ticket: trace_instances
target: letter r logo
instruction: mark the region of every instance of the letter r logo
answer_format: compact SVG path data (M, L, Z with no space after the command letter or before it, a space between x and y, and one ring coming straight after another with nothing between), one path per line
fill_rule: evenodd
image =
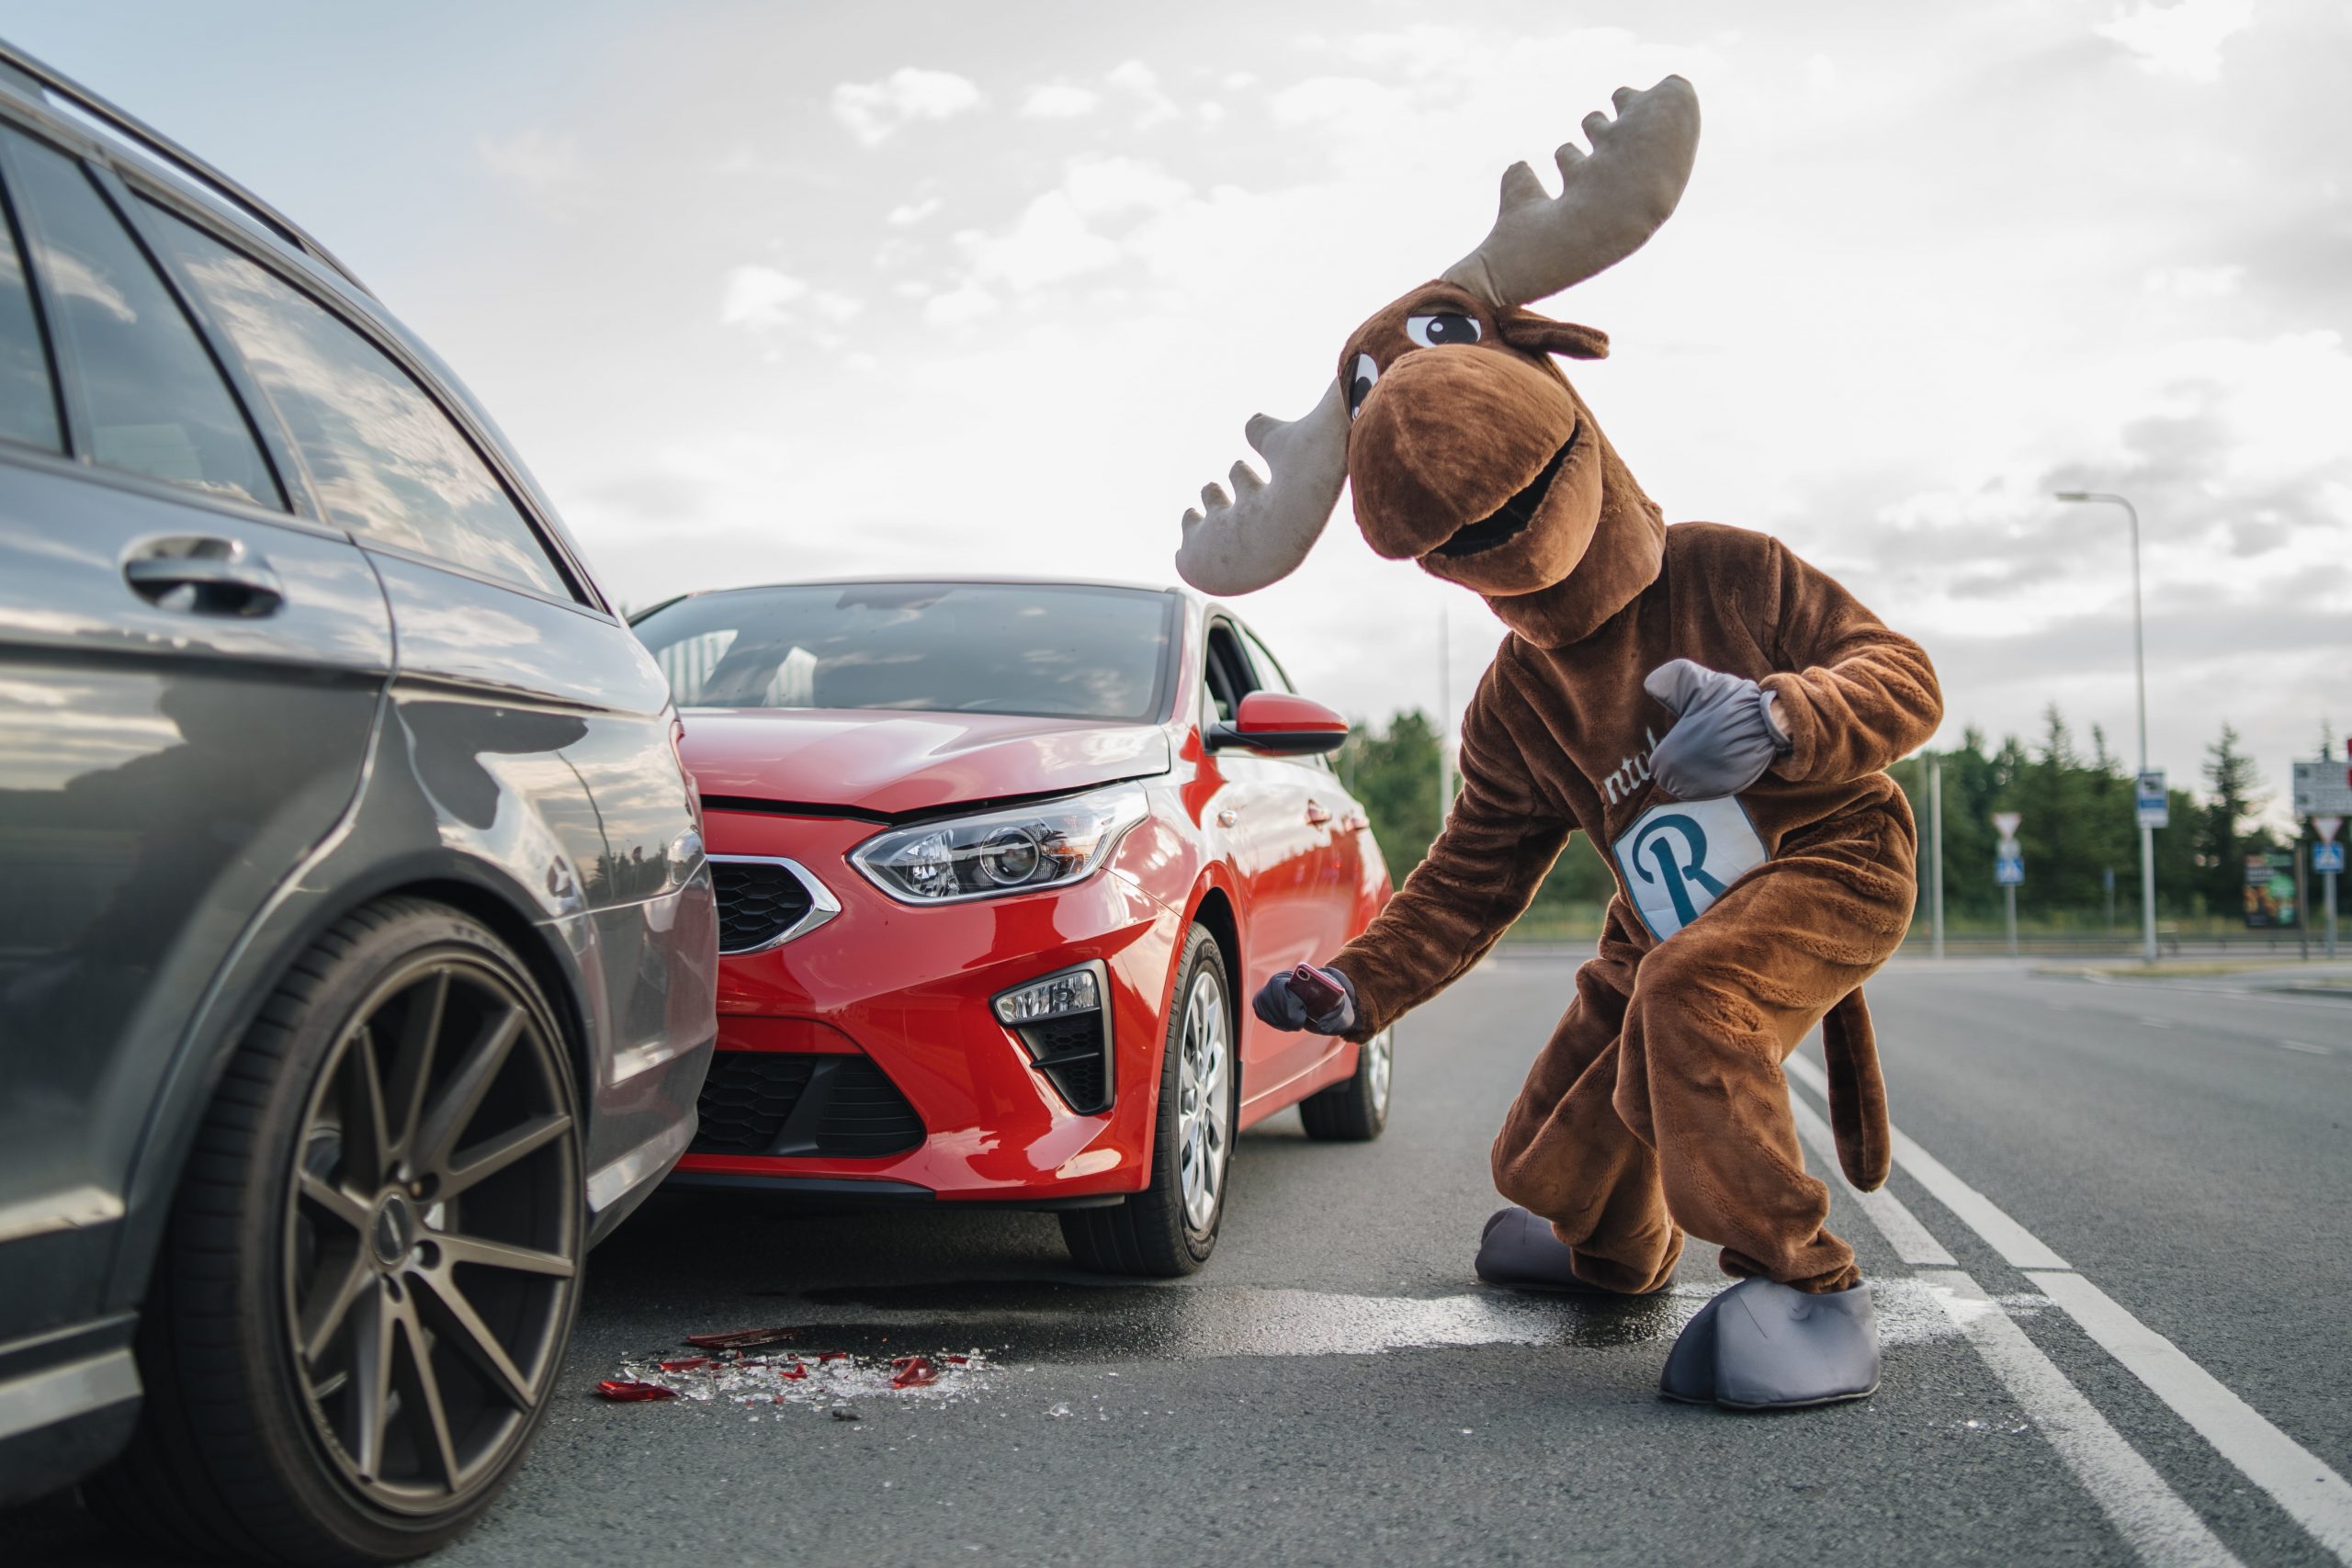
M1651 932L1663 941L1691 922L1724 893L1733 880L1769 859L1743 806L1734 796L1703 801L1663 804L1645 812L1611 847L1623 885Z

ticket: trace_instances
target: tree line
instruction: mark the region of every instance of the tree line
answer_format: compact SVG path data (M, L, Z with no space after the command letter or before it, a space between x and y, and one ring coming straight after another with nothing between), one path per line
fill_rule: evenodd
M2031 744L2013 735L1990 749L1983 732L1972 725L1950 750L1918 752L1890 768L1920 823L1923 859L1927 852L1927 769L1932 760L1941 772L1946 908L1954 921L1995 919L2002 907L1995 881L1996 811L2018 811L2027 879L2018 890L2019 915L2043 923L2089 929L2111 920L2126 931L2138 923L2140 887L2134 778L2100 728L2091 727L2086 753L2054 703ZM2154 834L2158 918L2235 922L2242 918L2248 856L2294 846L2261 818L2269 803L2261 789L2259 768L2226 722L2206 750L2199 774L2204 790L2169 789L2170 825ZM1439 735L1428 715L1419 709L1396 712L1384 727L1358 727L1333 762L1365 809L1394 880L1400 885L1440 829ZM1614 886L1608 865L1589 835L1579 832L1549 874L1522 925L1530 933L1585 934L1594 930ZM2339 910L2352 910L2352 887L2339 886ZM2322 735L2320 754L2335 754L2333 738ZM2308 893L2316 906L2321 883L2313 876Z

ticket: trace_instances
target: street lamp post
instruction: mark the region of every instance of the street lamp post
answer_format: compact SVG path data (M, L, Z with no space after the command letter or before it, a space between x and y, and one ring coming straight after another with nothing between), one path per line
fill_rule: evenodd
M2134 630L2135 677L2137 685L2138 770L2143 776L2149 771L2140 552L2140 533L2136 510L2125 496L2104 492L2058 491L2057 500L2073 502L2109 502L2120 506L2127 513L2131 530ZM2142 883L2143 962L2154 965L2157 957L2155 923L2153 829L2143 819L2139 826Z

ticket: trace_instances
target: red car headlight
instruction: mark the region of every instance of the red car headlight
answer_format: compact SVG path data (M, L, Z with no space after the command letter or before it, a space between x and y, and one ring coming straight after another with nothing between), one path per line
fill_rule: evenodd
M1148 814L1143 788L1125 783L1046 802L892 829L863 843L849 858L860 872L892 898L909 904L933 904L1007 896L1061 886L1080 881L1100 867L1120 839Z

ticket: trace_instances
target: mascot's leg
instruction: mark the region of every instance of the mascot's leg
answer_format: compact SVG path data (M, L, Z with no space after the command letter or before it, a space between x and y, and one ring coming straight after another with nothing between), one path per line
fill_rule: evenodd
M1642 959L1626 1012L1615 1104L1628 1123L1655 1145L1668 1212L1690 1232L1721 1244L1725 1271L1747 1277L1694 1318L1669 1360L1663 1392L1747 1407L1787 1407L1863 1396L1876 1386L1879 1357L1867 1286L1860 1284L1850 1247L1825 1228L1829 1191L1805 1170L1781 1065L1811 1030L1898 946L1913 908L1912 842L1906 823L1874 812L1813 839L1738 882L1713 908Z
M1488 1220L1477 1261L1477 1274L1492 1284L1640 1294L1662 1290L1672 1277L1684 1238L1667 1211L1657 1156L1623 1121L1611 1102L1619 1074L1620 1035L1642 948L1632 936L1638 924L1629 911L1613 905L1596 958L1578 970L1575 1000L1536 1061L1492 1148L1497 1189L1515 1204Z

